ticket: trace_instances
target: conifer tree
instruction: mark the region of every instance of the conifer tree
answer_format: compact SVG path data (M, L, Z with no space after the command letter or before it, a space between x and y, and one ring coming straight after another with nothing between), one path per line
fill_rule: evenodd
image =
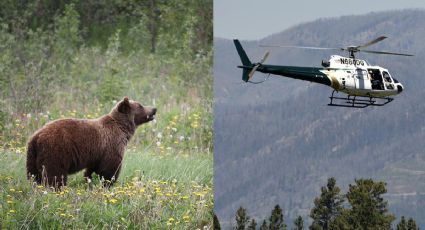
M294 221L294 226L296 226L292 229L295 230L303 230L304 228L304 221L302 217L300 216L298 216Z
M388 210L388 202L383 199L382 196L387 191L385 182L375 182L371 179L360 179L355 181L354 185L349 184L349 190L346 195L347 198L351 207L348 212L347 217L352 229L391 229L391 224L395 217Z
M213 225L213 229L216 230L221 230L220 224L217 216L214 214Z
M407 230L407 223L404 216L402 216L400 221L398 225L397 226L397 230Z
M269 230L286 230L286 224L284 223L283 212L279 205L276 205L272 212L272 213L269 220L270 222L269 226Z
M415 221L411 218L410 217L407 223L407 230L419 230L419 228L417 226Z
M263 220L263 222L259 229L260 230L267 230L268 228L266 221L267 220Z
M257 223L256 223L255 219L251 219L250 223L249 224L247 229L250 230L256 230Z
M331 229L332 222L340 215L343 209L342 203L344 202L344 198L340 193L340 188L336 185L336 181L333 177L328 179L327 186L321 188L321 193L320 197L315 198L314 202L314 206L310 213L310 216L313 220L312 224L310 227L311 230Z
M237 230L244 230L246 225L248 224L249 218L249 217L246 212L246 211L247 210L242 207L240 207L237 211L236 216L236 220L237 226L234 228Z

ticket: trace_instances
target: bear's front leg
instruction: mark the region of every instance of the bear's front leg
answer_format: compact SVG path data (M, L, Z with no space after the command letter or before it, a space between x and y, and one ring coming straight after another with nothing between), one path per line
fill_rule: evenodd
M92 167L87 167L89 168L86 168L84 175L84 179L85 177L88 181L89 183L92 179L92 174L97 171L96 168Z

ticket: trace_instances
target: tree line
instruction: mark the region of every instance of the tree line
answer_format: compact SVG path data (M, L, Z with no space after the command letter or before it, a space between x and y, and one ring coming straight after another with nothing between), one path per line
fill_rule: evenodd
M327 185L322 187L320 196L314 199L314 207L311 209L309 217L313 220L308 228L309 230L337 230L354 229L367 230L372 229L387 230L392 229L392 225L396 218L394 214L390 213L388 209L388 202L382 196L387 192L386 183L380 181L376 182L371 179L356 179L354 184L350 184L347 193L342 194L340 189L336 184L336 178L328 178ZM250 218L245 208L241 207L237 210L235 217L236 225L232 229L239 230L254 230L258 229L263 230L287 230L287 225L284 218L283 209L277 204L272 211L270 216L267 220L265 219L259 224L254 218ZM396 230L420 230L413 218L407 218L402 216L399 222L396 226ZM293 220L293 226L290 230L302 230L306 228L304 219L299 216ZM214 229L221 229L218 218L214 216Z

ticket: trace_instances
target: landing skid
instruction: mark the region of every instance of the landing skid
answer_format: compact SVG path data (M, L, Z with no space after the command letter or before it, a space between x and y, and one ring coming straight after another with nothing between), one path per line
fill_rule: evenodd
M327 105L332 106L346 107L357 108L364 108L370 106L383 106L393 101L393 98L387 97L374 97L356 96L352 96L348 95L347 97L340 97L334 96L335 91L335 89L330 97L331 102Z

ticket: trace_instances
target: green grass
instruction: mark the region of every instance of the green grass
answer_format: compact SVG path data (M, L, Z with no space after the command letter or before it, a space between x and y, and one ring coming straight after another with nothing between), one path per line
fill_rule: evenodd
M98 180L94 179L90 184L85 181L81 173L70 176L68 186L59 191L33 184L25 179L25 154L14 153L5 151L0 153L0 227L8 229L22 228L39 229L107 229L111 228L162 229L193 229L211 225L213 204L212 185L212 154L172 155L160 155L142 151L130 150L126 152L122 173L117 182L109 189L103 188Z

